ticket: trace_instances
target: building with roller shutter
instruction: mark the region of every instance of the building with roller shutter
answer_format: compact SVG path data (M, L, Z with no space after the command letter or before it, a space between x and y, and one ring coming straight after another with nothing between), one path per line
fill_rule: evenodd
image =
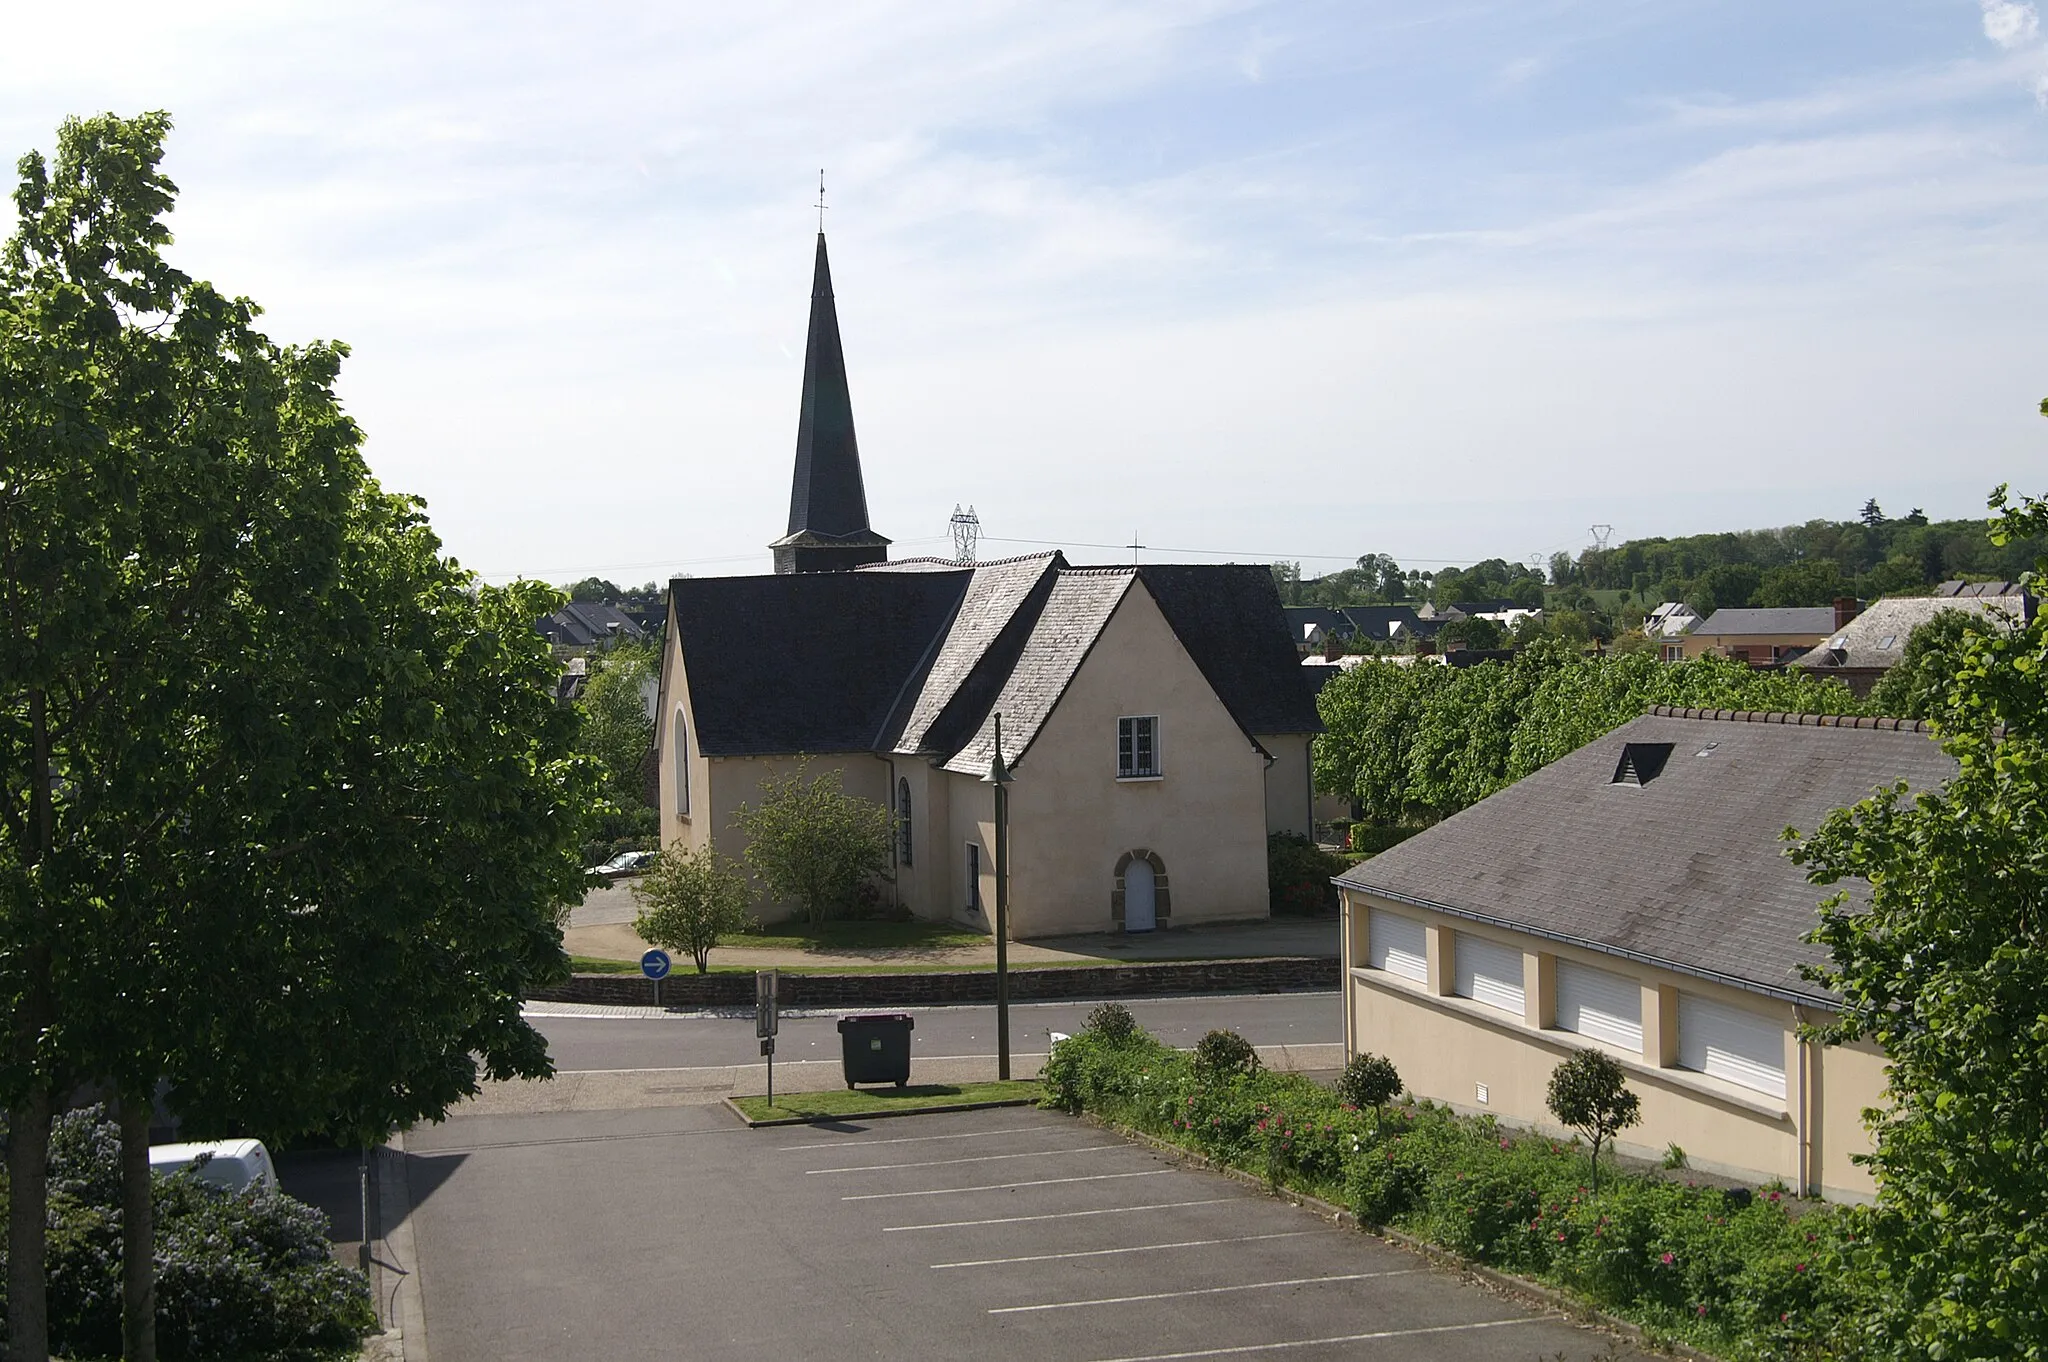
M1804 940L1824 896L1784 854L1783 828L1811 831L1830 813L1894 782L1933 789L1956 769L1919 722L1903 720L1657 709L1339 877L1343 905L1346 1049L1389 1055L1415 1095L1534 1128L1555 1128L1544 1103L1550 1071L1577 1048L1596 1048L1619 1061L1642 1102L1642 1123L1622 1135L1621 1151L1654 1159L1676 1143L1694 1167L1843 1199L1867 1199L1875 1185L1851 1156L1870 1150L1860 1113L1882 1101L1884 1056L1869 1044L1824 1048L1800 1040L1799 1024L1828 1020L1838 999L1802 975L1826 954Z

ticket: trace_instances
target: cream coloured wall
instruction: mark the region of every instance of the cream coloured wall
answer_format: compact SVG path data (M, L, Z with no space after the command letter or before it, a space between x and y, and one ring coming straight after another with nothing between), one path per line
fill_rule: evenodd
M1545 1102L1549 1072L1578 1048L1599 1048L1621 1063L1642 1103L1642 1123L1623 1134L1622 1152L1655 1159L1676 1143L1694 1167L1761 1181L1776 1178L1841 1199L1866 1199L1875 1190L1867 1173L1850 1162L1850 1155L1869 1150L1859 1112L1880 1102L1884 1083L1882 1057L1867 1048L1800 1046L1791 1005L1690 976L1385 901L1378 906L1424 923L1430 951L1430 984L1420 985L1360 966L1369 956L1369 895L1344 892L1345 1021L1348 1053L1375 1052L1392 1058L1412 1093L1507 1121L1556 1132ZM1787 1091L1782 1099L1675 1067L1677 994L1683 990L1732 1006L1785 1028ZM1644 1045L1635 1053L1542 1026L1554 1015L1555 960L1572 960L1635 979L1643 992ZM1525 1009L1520 1017L1466 998L1449 996L1457 934L1479 936L1524 952Z
M712 757L706 760L707 779L702 801L706 835L720 852L736 859L742 858L748 839L733 823L742 803L759 803L763 779L791 775L805 760L795 756L765 756L761 757ZM812 777L837 769L842 775L842 787L850 793L888 807L888 766L868 752L817 755L810 758L807 770ZM770 899L758 886L754 912L762 922L784 921L797 911L795 906ZM693 813L692 824L701 816Z
M943 873L938 916L993 932L996 904L994 813L994 788L969 775L935 771L936 785L943 791L947 818ZM981 848L979 884L981 912L968 911L967 874L969 842ZM1014 799L1011 808L1011 828L1013 844L1017 841L1017 812ZM1010 934L1012 940L1022 934L1013 915ZM1013 907L1018 879L1013 865L1011 879Z
M1274 758L1265 771L1266 830L1269 834L1283 832L1313 837L1310 761L1311 735L1259 735L1259 741Z
M704 799L709 786L709 763L697 748L694 716L690 709L686 670L676 630L671 623L663 656L656 712L656 731L661 845L665 849L676 845L692 851L712 842L714 826ZM682 809L675 737L679 721L687 733L689 809Z
M1180 644L1142 582L1135 581L1030 747L1013 762L1016 778L1011 790L1013 936L1111 930L1111 896L1118 859L1128 851L1150 850L1164 862L1171 925L1267 916L1265 758L1229 714ZM1118 717L1160 715L1161 779L1117 780ZM956 803L955 841L967 835Z

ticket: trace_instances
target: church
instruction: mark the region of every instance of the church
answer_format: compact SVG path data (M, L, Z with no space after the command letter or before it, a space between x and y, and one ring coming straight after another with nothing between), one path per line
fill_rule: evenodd
M1310 740L1321 726L1265 564L1074 566L1058 551L988 562L888 558L890 541L871 528L823 231L818 234L788 529L771 543L772 574L672 580L656 722L663 846L743 853L735 809L759 800L761 782L808 761L811 774L837 769L847 791L890 809L895 835L886 898L917 917L992 928L995 901L993 760L998 715L1009 772L1010 924L1013 937L1156 929L1267 916L1266 841L1269 832L1311 832ZM791 906L763 901L755 909L767 922L790 916Z

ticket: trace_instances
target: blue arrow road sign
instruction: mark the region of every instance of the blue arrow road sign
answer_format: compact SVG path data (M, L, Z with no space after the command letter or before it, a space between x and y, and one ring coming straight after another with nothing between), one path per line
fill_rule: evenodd
M644 975L652 980L660 980L670 972L672 964L671 959L667 953L659 949L650 949L641 958L641 967Z

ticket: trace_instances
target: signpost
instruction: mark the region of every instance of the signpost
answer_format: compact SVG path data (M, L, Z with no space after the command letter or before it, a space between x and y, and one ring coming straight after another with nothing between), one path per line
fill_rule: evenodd
M769 1107L773 1107L773 1059L775 1051L775 1037L779 1028L778 987L778 971L772 969L756 971L756 1033L761 1042L761 1054L767 1059L767 1098Z
M665 951L658 949L650 949L641 957L641 967L644 975L653 982L654 1005L660 1006L661 997L660 981L670 973L672 965L671 959Z

